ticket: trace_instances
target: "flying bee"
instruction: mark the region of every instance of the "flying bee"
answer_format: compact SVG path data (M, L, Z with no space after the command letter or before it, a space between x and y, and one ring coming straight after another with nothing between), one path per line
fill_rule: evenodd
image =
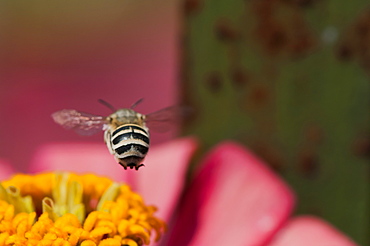
M179 119L184 112L184 108L178 106L168 107L150 114L146 115L138 113L134 109L142 100L141 98L129 108L116 109L108 103L100 99L99 102L110 108L114 113L106 117L97 115L93 115L72 109L63 109L52 114L52 117L56 123L61 125L67 129L72 129L82 135L92 135L104 129L104 140L110 153L114 156L117 161L126 170L128 166L131 169L135 168L136 170L145 165L142 163L149 149L150 140L148 127L163 127L167 123L173 123Z

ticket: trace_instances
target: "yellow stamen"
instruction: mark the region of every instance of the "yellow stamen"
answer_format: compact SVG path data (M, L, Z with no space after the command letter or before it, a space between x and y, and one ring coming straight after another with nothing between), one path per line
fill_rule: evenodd
M108 179L90 174L84 175L69 174L65 173L61 174L48 173L33 176L29 175L16 175L11 179L0 183L0 245L62 245L78 245L82 246L103 245L121 245L138 246L151 243L151 233L156 232L155 241L159 240L165 228L164 222L154 216L155 207L145 205L141 196L131 191L129 186L116 183Z

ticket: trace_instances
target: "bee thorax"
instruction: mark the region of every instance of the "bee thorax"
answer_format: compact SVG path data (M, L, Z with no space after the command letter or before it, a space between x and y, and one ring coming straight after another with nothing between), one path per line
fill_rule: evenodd
M108 117L111 125L117 127L124 124L136 124L140 126L144 126L144 116L141 114L131 109L120 109Z

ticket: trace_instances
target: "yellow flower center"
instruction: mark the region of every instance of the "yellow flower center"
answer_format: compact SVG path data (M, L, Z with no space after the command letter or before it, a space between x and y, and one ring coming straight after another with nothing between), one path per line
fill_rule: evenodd
M44 246L51 245L69 245L92 246L96 245L117 246L125 245L132 246L138 246L151 243L153 230L156 234L154 241L159 240L165 228L165 223L153 215L156 210L155 206L146 206L141 196L131 190L129 186L116 183L107 178L97 176L92 174L80 175L68 173L46 173L35 175L16 175L11 179L0 183L0 245L40 245Z

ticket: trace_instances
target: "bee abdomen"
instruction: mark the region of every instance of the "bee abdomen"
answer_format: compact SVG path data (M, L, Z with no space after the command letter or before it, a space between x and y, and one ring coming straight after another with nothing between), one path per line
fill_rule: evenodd
M112 147L116 154L119 159L125 158L133 156L143 158L147 154L149 147L149 135L146 129L138 125L131 124L127 124L119 127L115 130L113 132L111 136Z

